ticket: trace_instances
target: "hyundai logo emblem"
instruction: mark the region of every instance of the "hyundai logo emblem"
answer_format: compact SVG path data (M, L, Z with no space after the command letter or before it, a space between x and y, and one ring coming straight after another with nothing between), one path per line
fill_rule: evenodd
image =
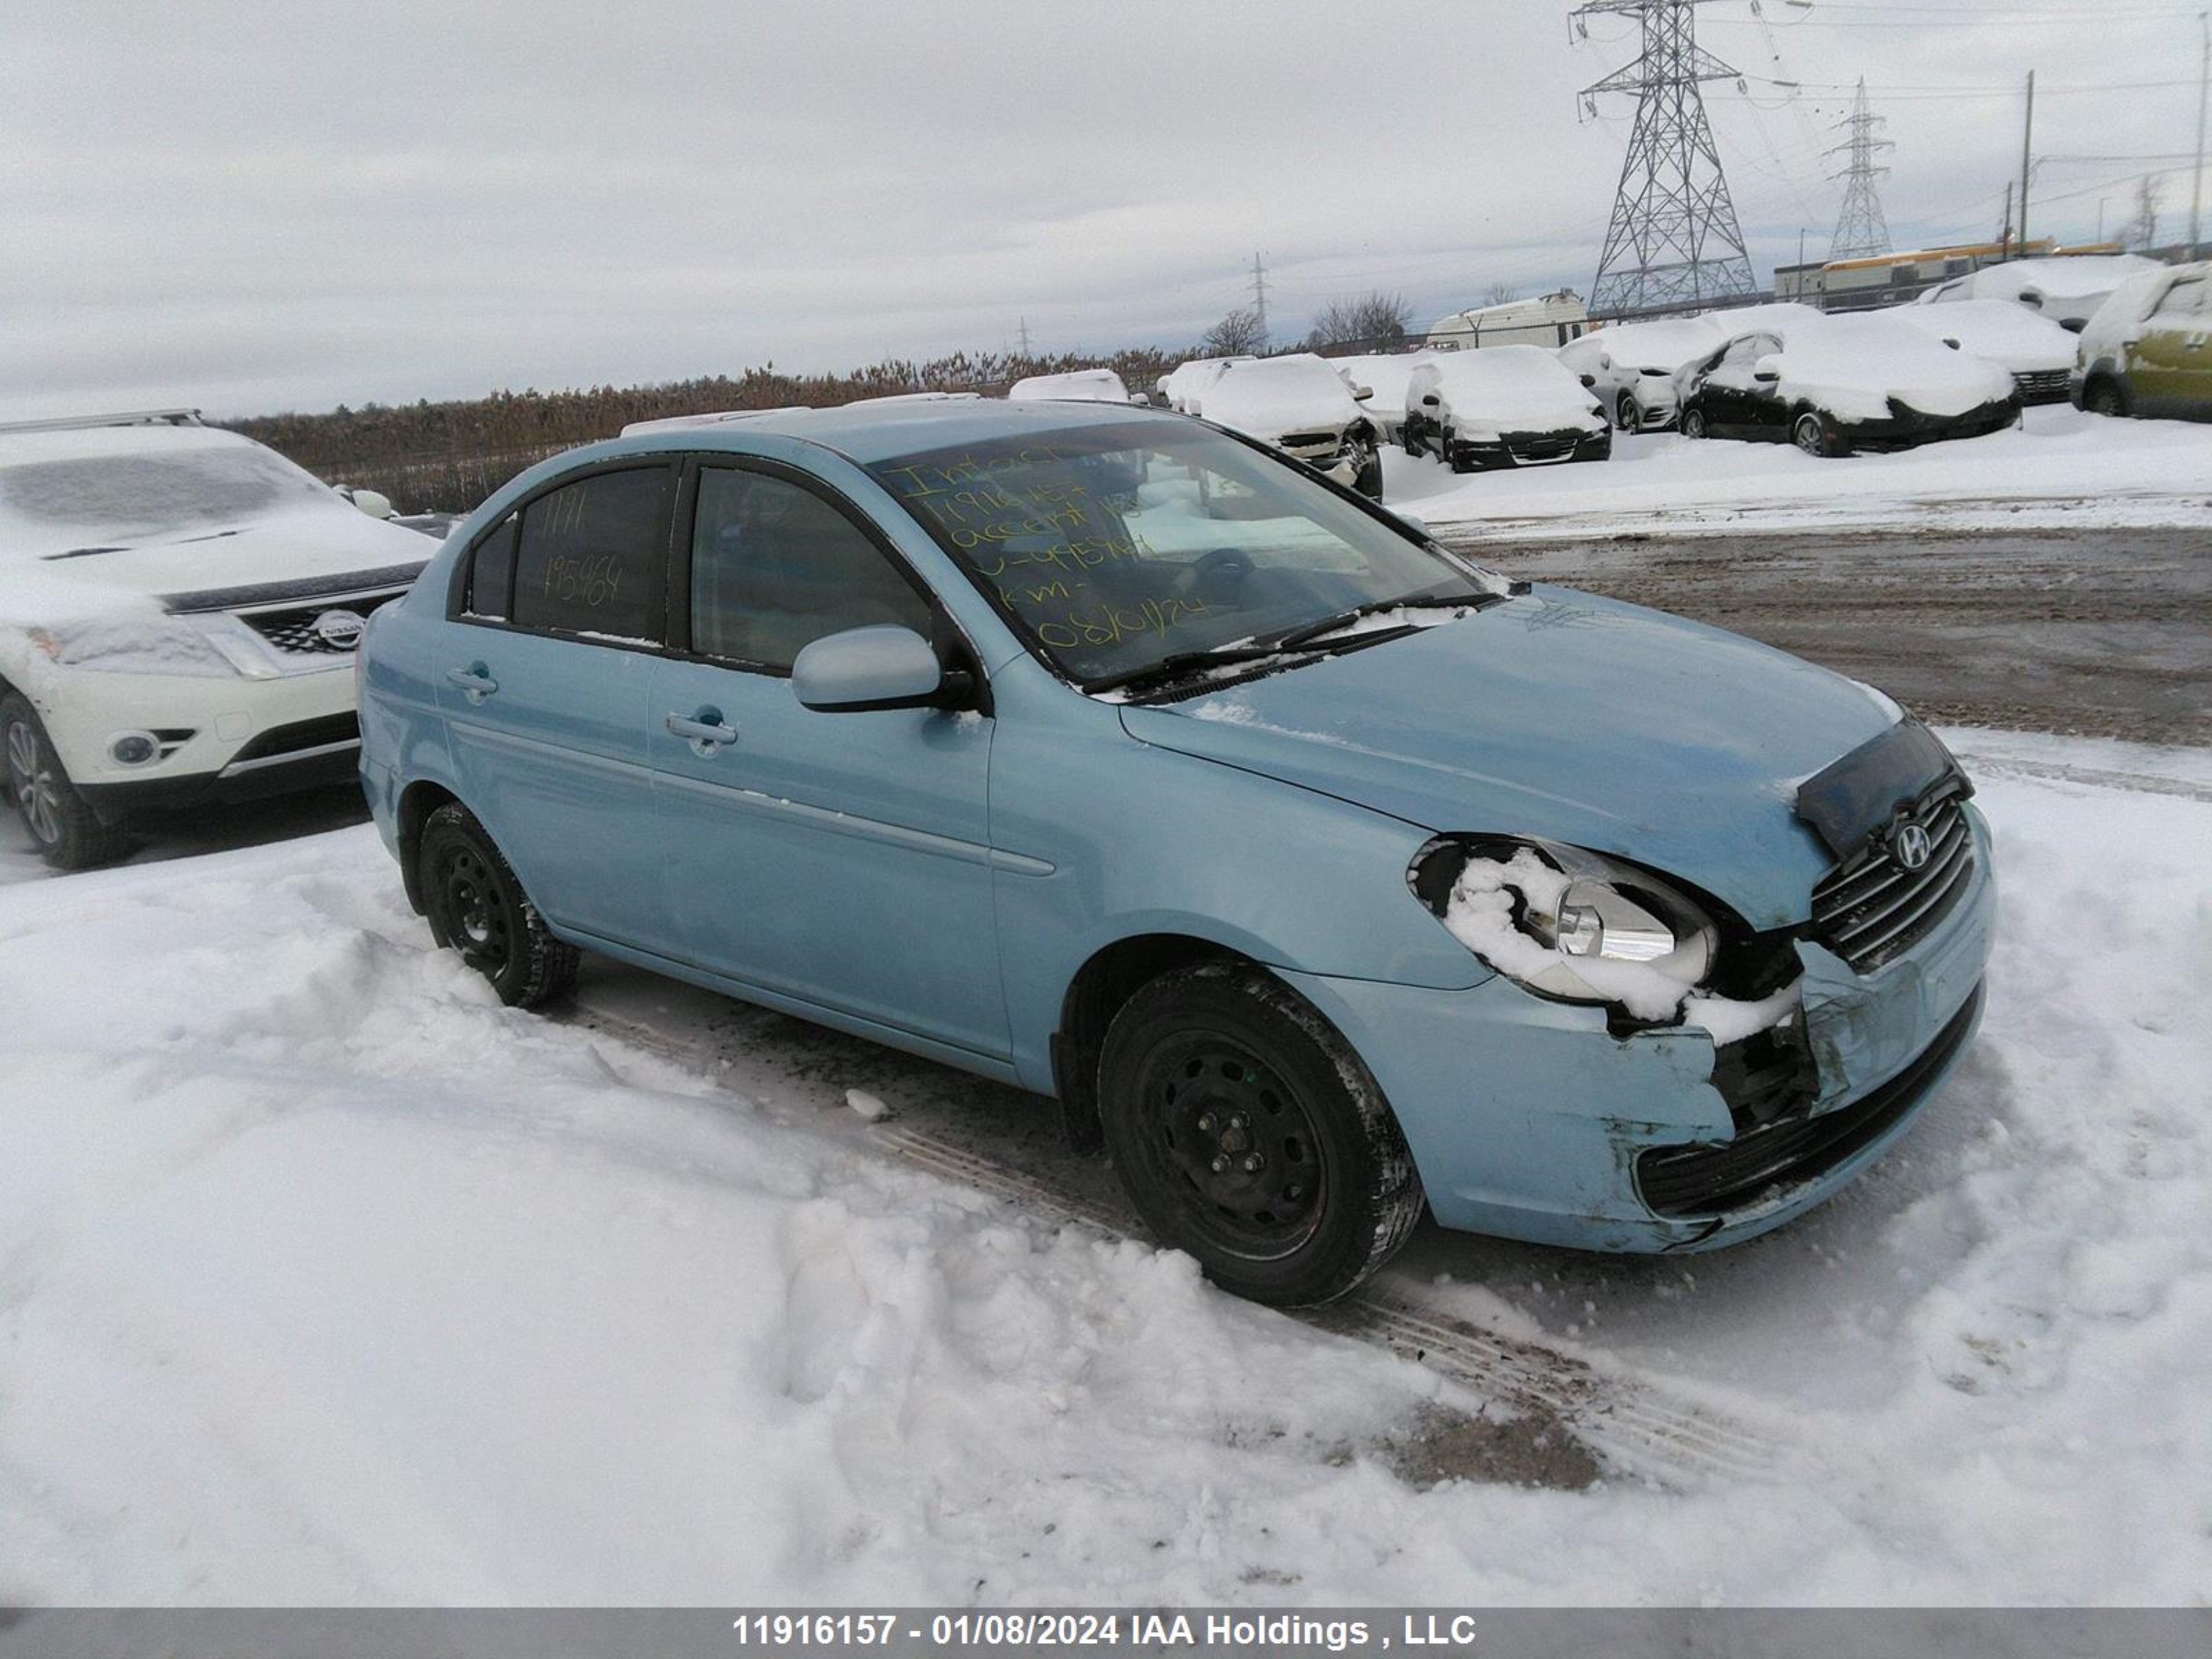
M336 650L350 651L356 648L366 629L365 618L349 610L337 609L326 611L317 617L313 624L313 634L326 645Z
M1900 825L1893 831L1889 841L1893 854L1904 869L1909 872L1917 872L1928 863L1931 849L1930 838L1926 830L1920 823L1909 822Z

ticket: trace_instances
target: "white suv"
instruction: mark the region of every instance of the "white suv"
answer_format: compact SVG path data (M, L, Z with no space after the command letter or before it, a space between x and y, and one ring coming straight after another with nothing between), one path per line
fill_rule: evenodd
M407 588L435 546L418 532L370 518L307 473L250 439L203 425L191 410L0 425L0 717L9 795L49 862L70 869L109 861L131 849L132 820L150 809L252 798L343 779L355 769L359 744L352 661L368 615Z

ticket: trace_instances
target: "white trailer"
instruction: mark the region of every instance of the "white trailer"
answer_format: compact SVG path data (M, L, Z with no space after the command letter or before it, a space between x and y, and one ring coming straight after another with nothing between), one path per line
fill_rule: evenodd
M1455 313L1437 320L1427 334L1426 346L1436 350L1471 349L1504 344L1535 345L1555 349L1583 335L1589 325L1589 314L1582 298L1571 290L1563 289L1553 294Z

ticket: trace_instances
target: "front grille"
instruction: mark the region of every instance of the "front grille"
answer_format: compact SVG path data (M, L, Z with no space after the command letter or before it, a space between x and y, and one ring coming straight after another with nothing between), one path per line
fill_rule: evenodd
M348 654L356 647L359 640L332 641L317 631L316 622L332 612L348 612L364 619L382 605L401 596L405 589L395 589L378 593L349 597L282 608L236 613L240 619L281 653L298 656Z
M357 715L352 711L276 726L252 738L232 759L233 767L245 762L270 759L343 742L358 742L360 732Z
M1675 1218L1717 1215L1745 1206L1776 1187L1817 1180L1887 1133L1919 1104L1933 1079L1959 1051L1971 1029L1984 994L1980 986L1927 1048L1903 1071L1857 1102L1819 1116L1792 1118L1747 1131L1726 1144L1653 1149L1639 1155L1636 1168L1638 1189L1645 1204L1657 1214Z
M1919 818L1931 842L1927 861L1918 871L1908 871L1893 857L1887 836L1875 836L1865 850L1839 866L1814 889L1811 903L1814 936L1861 975L1871 972L1922 939L1947 916L1969 888L1973 867L1972 836L1960 799L1948 795Z
M1517 461L1542 461L1560 459L1571 455L1592 434L1579 430L1571 429L1554 433L1509 434L1504 441L1509 453Z
M2016 373L2014 376L2016 387L2022 398L2029 401L2057 399L2068 396L2069 388L2069 370L2054 370Z

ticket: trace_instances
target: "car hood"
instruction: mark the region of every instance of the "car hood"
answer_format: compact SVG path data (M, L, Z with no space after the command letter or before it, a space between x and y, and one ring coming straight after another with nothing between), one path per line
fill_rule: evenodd
M198 531L182 539L149 539L122 547L94 543L84 551L8 559L4 568L27 580L43 595L74 597L94 607L115 600L288 583L421 564L437 552L439 541L421 532L376 520L341 503L330 509L287 513L236 526Z
M1339 797L1437 832L1482 832L1550 838L1643 863L1705 889L1760 930L1802 922L1832 857L1793 810L1797 785L1894 724L1896 707L1860 684L1755 642L1658 612L1561 589L1544 587L1413 635L1173 704L1125 707L1123 725L1138 739Z

